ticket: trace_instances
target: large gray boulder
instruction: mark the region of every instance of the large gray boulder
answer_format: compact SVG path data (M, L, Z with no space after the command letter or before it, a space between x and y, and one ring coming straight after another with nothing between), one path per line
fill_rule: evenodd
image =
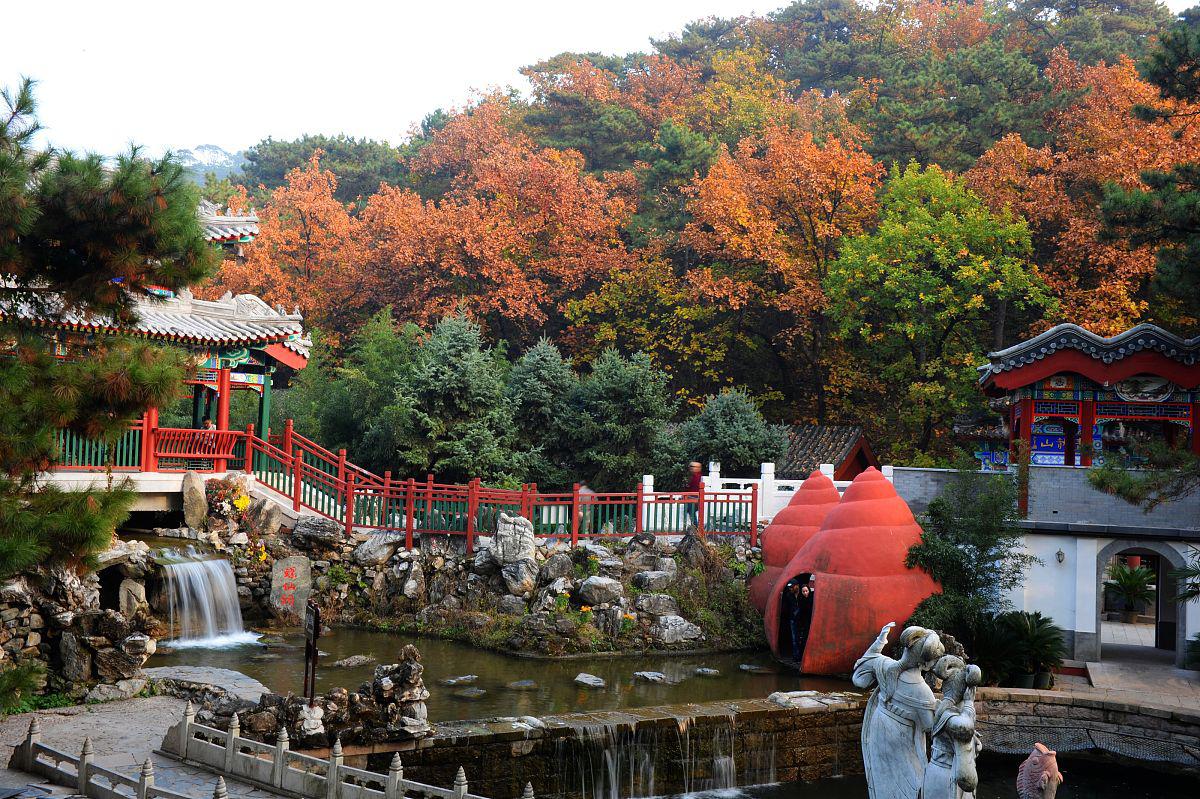
M574 680L575 684L579 685L583 687L597 689L606 687L606 681L597 676L587 673L579 673Z
M632 579L632 584L639 589L646 591L661 591L669 587L672 582L674 576L670 573L663 571L646 571L635 574Z
M532 522L519 515L511 516L505 513L501 513L491 545L493 556L500 564L505 565L523 561L534 561L536 552L536 547Z
M199 474L193 471L189 471L184 474L182 485L183 512L186 525L190 528L198 530L205 528L208 515L208 505L205 492L204 480Z
M340 547L344 536L344 525L328 518L312 515L304 515L298 520L292 532L293 541L300 547L311 549L332 549Z
M59 643L59 652L62 663L61 672L63 679L70 683L78 683L87 681L91 678L92 668L92 658L90 653L76 634L71 632L62 632Z
M528 606L524 600L517 596L511 595L506 595L499 598L497 609L501 614L515 616L524 616L528 610Z
M677 615L666 615L657 618L650 631L652 638L658 642L668 646L703 639L703 633L701 628Z
M270 537L276 535L285 522L285 518L282 509L278 503L265 497L260 497L252 502L247 511L246 518L252 530L260 537Z
M538 571L536 565L532 559L517 561L504 565L501 570L501 574L509 593L514 596L522 597L532 592L536 588Z
M551 554L542 565L539 573L538 582L542 585L549 585L558 579L571 577L574 572L574 564L570 556L563 552Z
M149 610L145 587L143 583L133 579L125 578L120 584L118 592L118 604L121 614L129 618L135 616L139 609Z
M637 597L635 605L637 610L652 616L662 616L677 615L679 610L677 601L669 595L661 593L643 593Z
M386 564L398 548L404 544L405 538L403 534L397 533L376 533L370 535L368 539L357 546L353 553L352 557L355 563L361 566L377 566Z
M140 693L146 686L148 680L141 678L120 680L110 684L98 684L89 691L85 698L85 702L105 702L130 699Z
M613 602L623 597L624 593L623 585L617 580L611 578L599 576L590 576L579 587L579 597L585 604L592 605Z

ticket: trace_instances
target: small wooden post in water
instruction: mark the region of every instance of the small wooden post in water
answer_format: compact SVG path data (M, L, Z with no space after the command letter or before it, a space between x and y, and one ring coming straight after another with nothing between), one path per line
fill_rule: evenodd
M385 799L401 799L403 792L403 768L401 759L398 752L393 755L388 771L387 780L385 788Z
M341 781L340 770L343 764L343 750L339 735L336 739L331 750L329 760L326 779L326 799L339 799L341 788Z
M224 772L232 774L235 772L235 761L237 753L237 739L240 733L240 720L238 714L234 713L231 717L227 734L224 763Z
M277 788L282 787L284 774L287 766L286 757L289 747L289 737L285 726L280 726L277 734L272 767L272 785ZM223 780L219 785L224 789Z
M136 799L148 799L149 795L153 788L155 779L153 765L149 757L143 763L140 771L136 793Z
M85 736L78 762L77 775L77 790L79 794L86 796L88 783L90 775L91 764L94 756L94 750L90 738Z

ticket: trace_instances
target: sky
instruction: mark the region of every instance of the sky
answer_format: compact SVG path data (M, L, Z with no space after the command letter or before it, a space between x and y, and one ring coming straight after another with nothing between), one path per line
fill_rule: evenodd
M153 152L212 143L232 151L245 148L268 136L287 140L307 133L345 134L399 142L413 125L435 108L464 105L475 92L510 85L525 87L519 68L566 50L618 53L650 49L650 40L681 29L686 22L709 15L734 16L772 10L786 0L445 0L370 2L363 0L242 0L73 1L45 0L14 4L3 12L8 33L0 47L0 85L12 86L22 74L38 79L39 114L49 142L61 148L114 154L135 141Z
M213 143L233 152L266 138L291 139L306 133L345 134L397 142L432 109L465 105L478 91L513 85L525 88L519 68L564 51L620 53L650 49L650 40L681 30L686 22L711 15L732 16L767 12L788 3L784 0L383 0L245 0L236 3L217 0L41 0L16 3L3 11L8 32L0 49L0 86L12 86L22 74L37 79L41 120L49 142L60 148L114 154L137 142L153 153ZM1195 0L1167 0L1175 11L1193 4Z

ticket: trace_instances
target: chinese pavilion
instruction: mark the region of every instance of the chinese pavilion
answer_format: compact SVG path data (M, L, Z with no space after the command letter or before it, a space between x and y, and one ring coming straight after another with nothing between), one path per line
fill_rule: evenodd
M987 364L981 367L980 386L1005 417L1009 452L993 458L997 466L1016 450L1017 442L1025 442L1034 465L1068 465L1085 467L1103 462L1105 453L1128 453L1131 444L1155 438L1200 453L1200 337L1184 340L1152 324L1143 324L1107 339L1072 324L1061 324L1035 337L989 355Z
M268 429L273 384L306 365L311 343L305 336L300 313L272 307L255 295L226 295L217 300L196 299L188 289L175 293L164 289L152 289L135 300L136 323L125 324L101 314L68 313L46 317L24 306L11 311L43 330L58 355L64 357L102 334L143 338L183 348L192 355L196 371L185 381L191 393L191 427L200 428L204 419L209 417L220 431L228 430L232 392L242 390L258 394L256 428L264 436ZM203 202L197 212L207 240L235 257L240 255L240 245L252 240L259 230L256 215L237 215ZM63 459L58 468L93 468L105 465L106 449L63 431ZM148 440L142 433L157 428L159 409L151 409L129 434L130 441L116 444L117 467L148 466L138 442Z

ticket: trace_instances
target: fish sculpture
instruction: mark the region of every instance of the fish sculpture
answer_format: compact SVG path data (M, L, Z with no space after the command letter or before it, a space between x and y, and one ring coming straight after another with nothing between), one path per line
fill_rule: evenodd
M1016 782L1018 799L1053 799L1056 795L1058 787L1064 782L1064 778L1057 765L1056 752L1039 743L1035 743L1030 754L1020 766Z

